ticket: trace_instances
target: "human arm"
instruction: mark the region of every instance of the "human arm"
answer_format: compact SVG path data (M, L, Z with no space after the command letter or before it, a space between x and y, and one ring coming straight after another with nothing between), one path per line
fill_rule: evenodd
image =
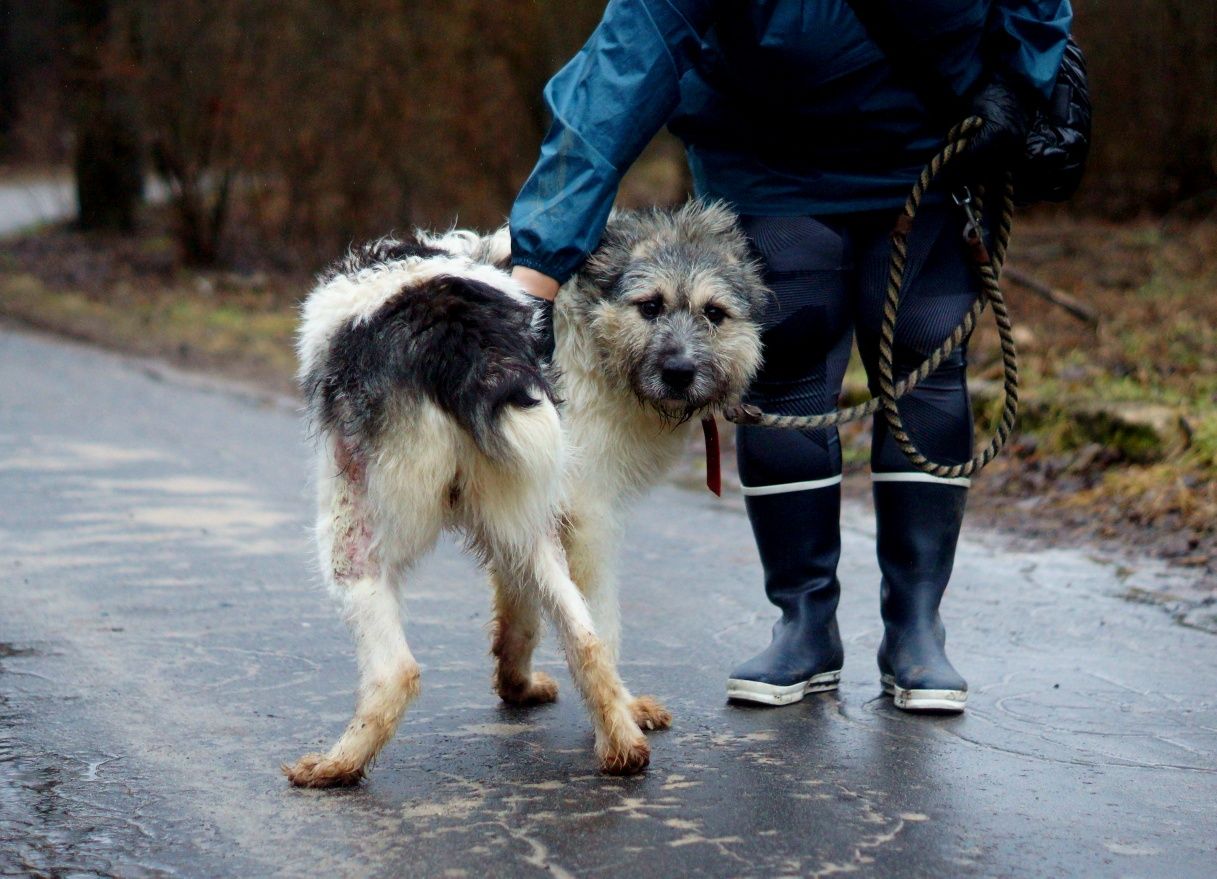
M1004 164L1021 154L1033 114L1051 95L1070 30L1072 11L1069 0L998 0L991 13L985 42L986 70L979 87L970 99L968 115L979 116L985 123L973 136L969 152L973 162L999 161Z
M553 285L565 282L599 242L622 176L673 112L679 99L679 82L696 50L700 32L707 26L712 5L708 0L610 0L602 21L582 49L547 85L544 98L554 118L538 162L516 199L510 216L513 274L534 296L557 291Z
M553 302L560 286L557 280L541 272L523 265L515 265L512 269L512 277L526 292L535 297Z
M990 18L986 40L990 65L1008 77L1016 88L1025 89L1045 100L1050 97L1070 32L1073 15L1070 0L999 0L994 5Z

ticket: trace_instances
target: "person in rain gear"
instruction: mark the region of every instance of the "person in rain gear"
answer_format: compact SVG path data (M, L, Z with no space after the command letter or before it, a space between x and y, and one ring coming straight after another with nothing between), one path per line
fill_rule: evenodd
M765 363L745 400L770 413L805 415L831 411L839 396L854 334L872 386L877 384L878 343L892 227L909 190L951 123L976 114L985 121L966 158L974 175L1003 168L1021 147L1030 114L1051 92L1072 22L1070 0L611 0L589 41L544 89L554 121L510 215L513 274L531 294L550 300L599 242L622 175L665 123L684 143L698 196L726 201L739 215L775 296L764 322ZM837 686L844 656L837 626L841 453L836 430L785 431L741 425L737 434L739 475L763 568L766 596L781 611L768 648L731 671L726 689L732 698L780 706ZM970 481L925 475L906 461L879 414L875 419L871 458L884 633L877 658L883 687L907 710L963 710L968 686L948 660L939 608L951 571ZM945 195L927 198L911 234L894 360L898 377L916 368L959 323L980 289L962 234L962 216ZM951 464L971 457L973 423L966 386L966 349L960 349L898 405L909 431L928 457Z

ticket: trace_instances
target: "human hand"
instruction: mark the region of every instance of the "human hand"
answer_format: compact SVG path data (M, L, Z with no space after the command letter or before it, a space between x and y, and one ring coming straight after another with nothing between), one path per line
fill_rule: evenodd
M980 117L982 124L972 135L968 148L961 156L962 172L970 177L991 178L995 172L1011 169L1022 156L1031 118L1031 102L1011 83L999 74L992 77L973 97L969 103L967 115Z
M512 270L512 277L526 292L537 298L537 312L532 325L536 336L536 350L539 357L543 362L552 361L555 347L554 325L553 320L554 299L560 286L557 281L542 273L522 266L515 266Z
M556 296L560 286L556 280L536 270L518 265L512 268L512 277L526 292L538 298L553 301Z

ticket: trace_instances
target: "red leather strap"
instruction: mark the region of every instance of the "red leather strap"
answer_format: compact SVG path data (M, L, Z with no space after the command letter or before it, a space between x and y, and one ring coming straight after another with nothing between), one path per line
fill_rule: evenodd
M716 495L721 497L722 490L721 477L721 459L719 434L716 420L712 416L701 419L706 450L706 481L708 489Z

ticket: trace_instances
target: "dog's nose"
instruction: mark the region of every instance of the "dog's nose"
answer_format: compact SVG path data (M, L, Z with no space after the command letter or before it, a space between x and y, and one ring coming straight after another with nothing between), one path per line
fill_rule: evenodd
M669 358L663 365L661 374L666 385L674 391L685 391L692 383L696 374L696 366L690 358L682 356Z

